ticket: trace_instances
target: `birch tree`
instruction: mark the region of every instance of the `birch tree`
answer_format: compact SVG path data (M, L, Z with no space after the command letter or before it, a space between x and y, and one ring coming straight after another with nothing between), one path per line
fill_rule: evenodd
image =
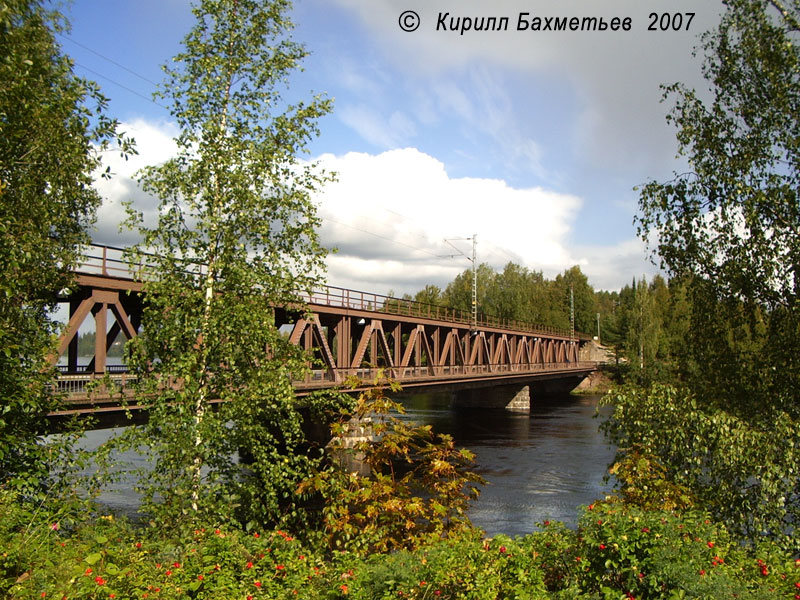
M684 285L684 338L678 350L686 390L655 388L617 394L614 420L620 449L634 441L662 460L670 477L690 488L715 515L752 544L771 536L793 554L799 552L797 524L800 520L800 481L797 476L800 444L800 356L797 351L800 335L800 141L797 118L800 113L800 3L796 0L728 0L719 25L703 37L704 73L711 93L706 96L677 83L666 88L665 95L676 102L668 118L676 127L680 151L688 163L688 171L665 182L651 182L641 190L638 223L643 240L657 234L656 251L665 270Z
M800 363L796 349L800 334L800 148L797 116L800 111L800 3L795 0L728 0L719 26L703 36L702 48L705 53L703 71L711 94L703 95L678 83L665 88L665 97L675 101L668 118L676 127L680 152L690 167L667 182L650 182L641 190L638 223L643 240L657 233L655 250L665 270L672 276L684 277L698 288L693 337L705 336L734 360L706 355L704 361L729 362L733 370L714 369L721 377L709 380L707 395L712 396L729 381L747 380L736 403L757 413L764 405L781 406L800 417L796 393L800 380ZM755 332L766 315L768 334L761 342L747 345L720 343L718 319L734 326L744 322ZM727 390L719 403L730 406Z
M142 271L146 297L143 333L131 347L130 359L140 375L139 398L151 397L149 422L144 433L154 459L154 470L147 485L145 507L177 523L180 518L279 522L292 516L294 488L309 459L302 451L301 418L290 382L305 369L305 357L281 336L274 323L274 306L301 305L299 293L320 283L324 254L315 232L319 222L311 196L330 177L299 158L318 131L316 121L330 110L330 101L317 96L292 103L283 99L287 82L307 52L290 38L289 2L282 0L201 0L192 8L197 22L184 40L184 50L165 67L166 79L158 95L167 102L179 130L176 157L141 171L142 188L160 199L157 224L149 228L132 206L130 222L142 233L142 242L131 255L132 262L147 265Z

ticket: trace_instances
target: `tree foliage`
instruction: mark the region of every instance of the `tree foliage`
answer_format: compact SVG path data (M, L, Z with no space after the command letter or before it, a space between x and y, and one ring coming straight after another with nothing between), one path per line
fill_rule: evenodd
M587 276L582 272L579 266L575 265L556 276L553 285L553 303L558 314L567 316L567 327L571 327L571 313L574 309L574 320L575 330L580 332L591 333L595 328L596 313L595 306L594 289L589 285Z
M553 280L547 280L540 271L533 271L510 261L500 273L484 262L477 269L477 290L478 312L505 319L560 328L566 330L570 328L570 288L574 296L576 331L591 332L594 328L596 309L595 292L578 266L566 270ZM464 270L449 284L441 295L440 304L466 311L471 310L472 290L472 270Z
M694 332L693 319L697 318L691 300L694 294L689 277L674 277L668 281L658 274L649 281L644 277L636 279L618 291L594 290L578 265L565 270L553 279L547 279L542 273L510 262L499 272L484 263L478 269L478 312L505 319L559 328L566 331L570 328L570 295L574 304L576 331L585 335L597 335L599 314L599 341L614 350L626 377L640 383L651 381L669 381L673 378L700 371L698 363L686 353L687 340ZM469 311L471 300L471 270L464 270L442 292L437 286L428 285L414 296L415 301ZM718 302L709 299L709 310ZM731 334L730 340L741 339ZM704 324L711 322L704 316Z
M442 305L443 298L442 297L442 291L437 285L426 285L423 289L417 292L414 297L413 301L436 306Z
M319 222L309 195L330 177L298 159L317 130L316 120L330 110L330 102L319 97L289 105L281 98L284 85L307 52L289 37L288 2L280 0L202 0L192 9L197 23L184 40L184 50L165 68L166 80L159 94L168 101L179 128L177 157L141 172L142 188L161 199L156 226L149 228L131 206L131 222L139 228L144 240L131 255L133 262L148 264L142 272L146 296L142 335L133 342L130 360L141 377L139 397L149 403L150 419L143 436L155 457L155 469L149 479L146 507L178 525L184 519L278 522L298 517L293 491L308 467L301 416L291 382L306 370L307 358L281 335L275 326L274 305L302 307L299 292L318 284L324 253L315 234Z
M731 0L718 28L704 36L703 45L706 55L703 73L711 85L712 99L708 105L698 93L678 83L667 88L666 95L677 99L669 119L677 127L681 153L688 161L692 170L666 183L650 183L641 192L640 232L659 231L658 253L669 272L695 274L714 283L725 297L739 297L771 308L791 309L796 303L800 286L800 206L797 193L800 186L800 150L797 143L797 115L800 108L800 51L796 39L800 5L795 1Z
M462 310L468 313L471 312L472 302L472 269L467 269L458 275L446 288L442 295L444 305L450 307ZM494 270L487 263L481 263L476 267L477 289L477 300L479 312L490 313L484 309L489 289L495 276Z
M692 170L666 183L651 182L641 190L639 229L645 239L651 231L659 234L656 249L665 270L687 282L694 307L693 346L704 348L703 340L722 339L731 368L755 382L757 372L761 380L749 391L757 404L780 402L798 406L792 391L800 384L800 366L795 348L800 338L800 204L800 155L796 117L800 108L800 46L797 41L800 4L793 1L731 0L718 28L703 37L705 55L704 74L711 86L711 99L705 102L700 94L679 84L666 88L666 96L676 98L669 120L677 127L681 152ZM720 330L720 322L727 322L729 331L743 323L749 328L748 343L732 340Z
M606 423L607 432L621 450L621 464L630 463L640 450L656 458L664 468L668 479L692 492L698 505L709 509L737 535L753 544L764 538L770 538L792 553L800 551L795 527L800 517L800 492L797 469L800 462L800 429L789 414L770 412L771 421L762 420L752 421L720 408L709 408L697 397L686 389L656 384L648 388L628 387L615 390L603 401L614 406L613 418ZM645 480L627 482L622 493L644 494L634 488L652 483Z
M474 484L486 481L468 470L475 460L470 450L456 448L451 436L434 433L430 425L419 426L405 422L399 418L404 412L402 405L386 397L384 389L387 385L393 394L401 390L398 385L379 376L368 390L360 394L354 407L344 412L332 428L333 437L330 446L339 457L299 485L302 493L313 491L326 500L322 509L325 546L332 550L346 550L361 554L414 549L473 529L465 511L469 501L480 493ZM354 458L364 472L348 469Z
M654 295L643 277L633 289L633 302L628 315L629 323L626 345L629 359L634 366L640 369L644 369L646 363L649 367L654 360L658 349L658 333L659 323L654 310L655 304Z
M73 75L71 60L62 53L53 36L68 26L62 15L38 0L3 0L0 4L0 234L0 372L0 483L14 477L15 484L28 488L52 467L52 453L44 450L45 414L58 403L51 390L53 374L47 359L58 327L51 317L59 291L71 285L71 270L81 258L80 247L89 241L87 230L102 199L92 187L93 173L100 164L100 156L116 139L123 153L132 151L131 142L116 134L117 123L105 114L106 101L96 84Z
M655 251L670 274L671 308L665 314L678 377L685 388L659 387L619 391L611 431L623 450L636 444L655 456L675 481L689 487L708 509L743 537L754 542L764 535L780 541L787 549L797 552L795 529L800 508L797 447L800 421L798 345L800 341L800 205L798 198L800 167L797 122L800 97L800 47L798 40L800 3L775 0L728 0L719 27L703 36L704 74L710 85L710 100L678 83L667 88L665 96L676 99L669 120L676 125L679 144L691 170L667 182L651 182L641 189L639 227L643 239L658 235Z

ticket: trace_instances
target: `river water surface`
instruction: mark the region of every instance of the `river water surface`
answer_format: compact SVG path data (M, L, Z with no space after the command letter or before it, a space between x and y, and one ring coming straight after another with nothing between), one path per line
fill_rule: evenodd
M490 410L450 408L450 394L415 394L399 398L407 410L406 418L421 424L431 424L435 431L452 435L457 445L468 448L476 454L475 471L488 481L468 512L472 522L491 536L501 533L514 536L530 533L543 520L558 520L574 526L577 516L577 508L603 496L611 487L603 481L615 449L607 444L598 429L601 419L595 417L599 397L562 395L545 398L531 398L531 413L516 413L498 409ZM138 500L130 482L122 482L99 498L108 508L135 518ZM84 446L90 448L98 446L117 430L88 431ZM120 458L135 467L143 465L143 458L129 452ZM604 408L600 416L609 412Z
M598 427L603 416L608 414L610 407L604 407L599 418L595 417L599 397L564 394L541 399L531 398L531 413L516 413L503 410L489 410L454 408L449 407L449 395L416 395L401 399L409 417L419 423L432 424L435 431L451 434L458 445L468 448L476 454L476 472L489 482L481 488L481 495L468 512L472 522L491 536L500 533L514 536L529 533L536 528L536 524L545 520L558 520L574 526L577 516L577 507L603 497L610 489L610 484L604 483L604 477L614 455L614 447L608 445Z

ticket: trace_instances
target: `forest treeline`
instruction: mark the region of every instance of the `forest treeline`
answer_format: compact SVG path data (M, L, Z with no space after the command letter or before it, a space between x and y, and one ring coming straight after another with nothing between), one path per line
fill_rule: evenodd
M95 355L96 331L89 331L78 335L78 357L90 357ZM124 353L125 338L123 334L118 334L115 339L109 347L107 351L107 356L114 357L122 357Z
M595 290L577 264L550 279L542 273L509 261L500 272L485 263L476 268L478 312L509 320L514 320L570 330L573 308L575 331L597 337L600 342L614 350L616 357L636 370L651 373L671 373L684 340L689 318L685 283L677 279L669 281L657 274L649 282L645 276L635 277L618 291ZM472 299L472 270L465 270L443 289L435 285L427 285L414 295L406 294L404 299L469 311Z

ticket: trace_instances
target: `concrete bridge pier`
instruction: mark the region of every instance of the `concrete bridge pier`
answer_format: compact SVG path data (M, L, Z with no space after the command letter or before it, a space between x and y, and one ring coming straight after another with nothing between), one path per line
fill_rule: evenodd
M558 378L544 379L537 379L526 384L522 383L470 387L452 392L452 406L466 408L504 409L520 412L530 412L531 400L544 396L565 394L573 390L583 378L582 376L563 376Z
M530 408L530 385L495 385L491 387L474 388L461 390L452 393L452 406L460 408L483 408L494 409L503 408L517 412L528 412Z

